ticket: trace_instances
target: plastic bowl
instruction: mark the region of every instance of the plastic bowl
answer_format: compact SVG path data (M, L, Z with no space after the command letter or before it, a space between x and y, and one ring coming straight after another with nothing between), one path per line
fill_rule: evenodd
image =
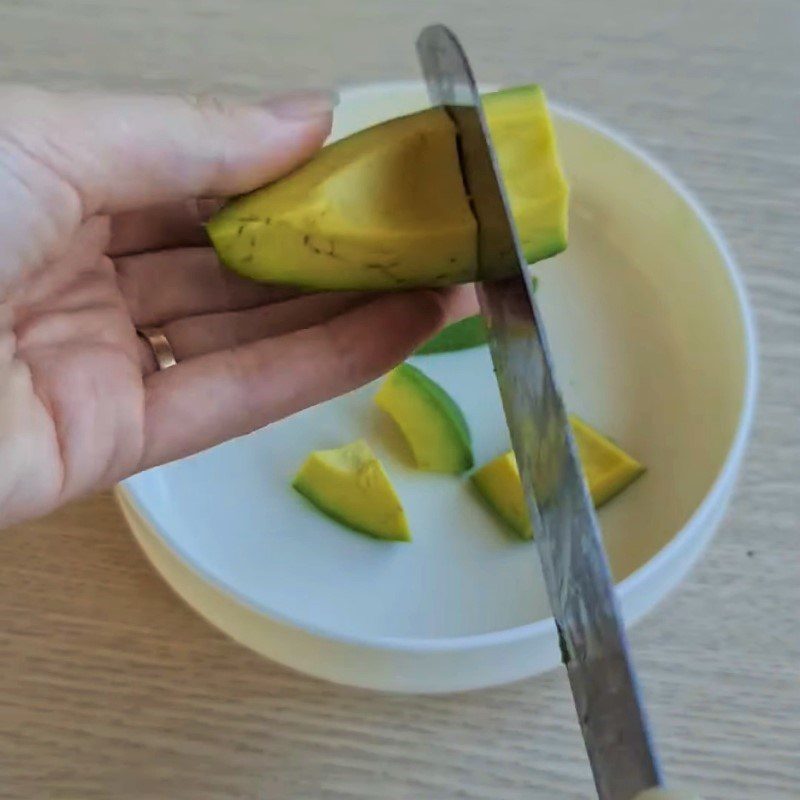
M559 654L534 545L513 541L457 478L421 474L407 467L371 399L374 385L198 455L136 476L119 486L118 499L138 541L159 572L190 605L237 641L284 665L324 679L377 690L429 693L468 690L522 679L556 666ZM555 107L555 125L572 191L570 246L565 253L538 267L540 300L567 406L619 442L648 467L646 475L599 512L626 624L633 624L685 576L712 536L733 491L754 411L756 376L755 334L742 283L730 253L704 211L665 169L620 137L577 113ZM416 539L411 545L386 544L353 534L314 512L288 487L291 477L309 450L338 445L365 434L384 460L407 509ZM472 426L478 464L507 448L508 438L486 348L419 358L417 362L456 397ZM346 90L336 115L335 136L428 104L422 83L389 83Z

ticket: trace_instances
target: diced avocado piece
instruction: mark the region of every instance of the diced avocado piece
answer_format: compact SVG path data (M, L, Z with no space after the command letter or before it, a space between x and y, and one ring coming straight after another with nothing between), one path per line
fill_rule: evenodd
M222 262L240 274L256 280L321 290L384 290L442 286L475 280L477 269L477 226L464 190L457 149L455 127L443 108L434 108L384 122L326 146L312 160L272 184L228 202L207 224L208 234ZM544 94L538 86L526 86L486 95L483 103L525 253L531 263L556 254L566 247L568 190L557 155L555 139Z
M577 416L571 414L570 421L581 462L595 507L600 508L628 486L645 471L645 467L610 440Z
M403 508L382 465L365 441L359 440L338 448L312 452L301 467L291 485L318 509L328 516L349 528L382 539L396 541L411 541L411 535Z
M533 533L526 506L516 460L513 451L508 451L489 462L475 472L471 477L473 484L488 504L511 529L522 539L533 539Z
M644 466L574 414L569 416L581 463L595 508L599 508L624 489L644 472ZM524 498L517 463L513 451L509 451L489 462L472 474L472 482L488 504L503 521L524 540L534 538Z
M473 467L471 437L467 423L460 409L444 389L418 369L410 364L402 364L389 373L375 396L375 403L390 415L398 426L411 450L417 467L421 470L450 474L459 474Z

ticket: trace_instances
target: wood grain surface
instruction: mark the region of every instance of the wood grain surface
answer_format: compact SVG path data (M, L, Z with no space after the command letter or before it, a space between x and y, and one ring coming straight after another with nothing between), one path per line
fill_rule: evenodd
M256 94L287 87L418 76L411 38L425 21L446 20L461 34L483 80L512 83L538 80L555 97L621 129L671 167L713 213L742 266L758 316L762 376L757 425L735 501L711 549L686 582L633 631L632 641L669 776L714 800L800 798L800 223L800 6L792 0L616 1L420 2L213 0L0 0L0 79L53 86L166 91L198 90ZM342 689L290 674L232 643L186 608L149 568L108 495L100 495L0 535L0 798L114 798L354 800L589 798L593 792L565 678L561 672L501 689L441 698L395 698Z

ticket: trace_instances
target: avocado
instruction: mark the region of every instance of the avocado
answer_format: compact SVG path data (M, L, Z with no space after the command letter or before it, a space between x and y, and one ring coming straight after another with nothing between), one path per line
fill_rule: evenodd
M281 180L228 202L207 224L207 232L223 264L251 279L317 290L388 290L442 286L475 280L477 268L477 226L463 187L454 124L443 109L435 108L383 122L325 147L312 159ZM483 103L525 253L530 263L554 255L566 247L568 190L558 160L553 130L543 91L535 85L485 95Z
M416 355L425 355L449 352L476 347L485 344L487 340L487 330L482 316L477 314L458 321L447 326L431 339L423 345L416 351Z
M570 421L582 466L595 507L599 508L624 489L644 472L644 467L607 438L575 415L570 415ZM532 539L533 534L523 494L517 463L513 451L509 451L489 462L475 472L471 477L473 484L491 508L521 539Z
M516 460L512 450L499 456L476 471L471 477L472 482L486 502L521 539L533 539L533 533L526 506Z
M488 342L487 330L482 315L476 314L448 325L415 351L415 355L427 355L451 352L482 346ZM531 281L534 292L538 287L538 278L532 274Z
M293 480L292 486L322 512L349 528L381 539L397 541L411 541L411 535L402 506L381 463L363 439L338 448L311 452Z
M482 104L523 252L529 264L554 256L566 248L568 228L568 187L563 174L557 150L555 133L548 109L544 91L538 85L527 85L490 93L482 97Z
M644 466L606 437L577 416L571 415L570 420L579 456L595 507L600 508L621 492L645 472Z
M375 397L375 403L393 418L410 447L417 467L422 470L450 474L459 474L473 467L471 437L467 423L460 409L444 389L418 369L410 364L402 364L389 373Z

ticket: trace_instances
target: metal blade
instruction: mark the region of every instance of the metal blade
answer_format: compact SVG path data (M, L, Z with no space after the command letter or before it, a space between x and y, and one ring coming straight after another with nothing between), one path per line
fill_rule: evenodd
M574 442L555 377L526 262L522 254L474 79L460 44L447 28L437 24L423 30L417 41L417 50L433 104L445 106L456 127L464 183L478 224L479 300L488 327L490 351L520 473L562 651L599 797L603 800L629 800L640 791L660 784L660 773L630 660L596 516L576 453Z

